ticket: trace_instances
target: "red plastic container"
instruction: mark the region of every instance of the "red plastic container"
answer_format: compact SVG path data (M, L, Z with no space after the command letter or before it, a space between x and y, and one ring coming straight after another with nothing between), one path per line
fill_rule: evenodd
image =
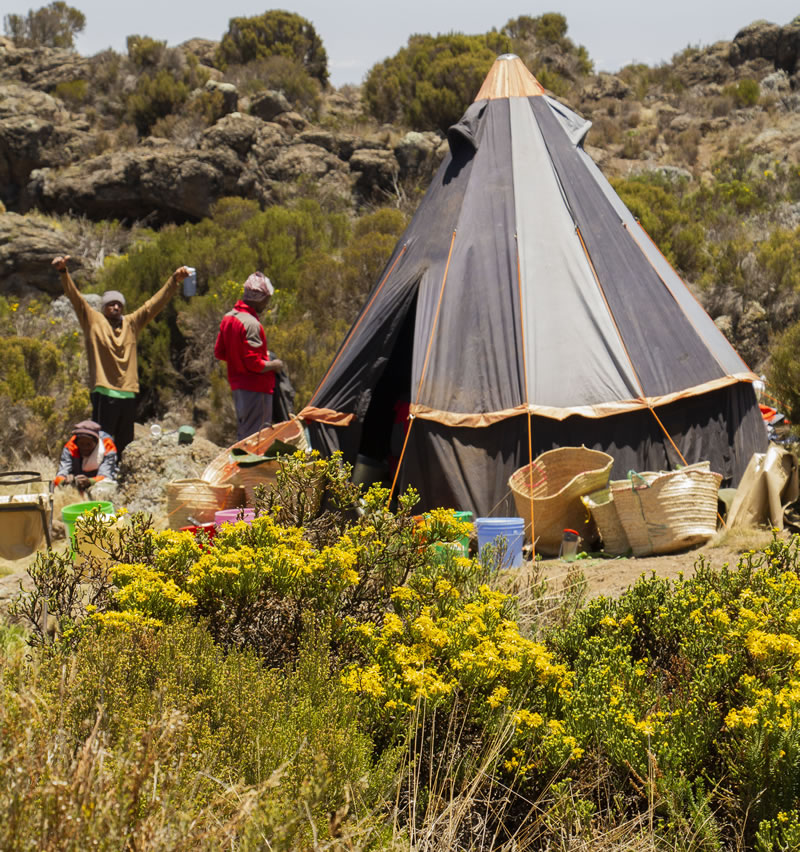
M192 525L180 528L180 531L187 531L192 533L197 540L200 533L205 532L210 542L213 539L216 533L216 526L214 522L210 522L200 525Z

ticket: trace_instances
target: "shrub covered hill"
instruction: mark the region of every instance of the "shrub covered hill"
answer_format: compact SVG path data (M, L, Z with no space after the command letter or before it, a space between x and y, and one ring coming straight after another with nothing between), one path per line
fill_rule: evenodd
M129 35L126 55L109 50L88 58L72 50L73 36L84 24L67 5L54 3L34 13L6 16L0 52L0 419L3 454L53 453L69 424L89 412L82 339L49 260L58 253L72 255L74 276L86 293L118 288L137 306L181 263L198 267L198 296L176 299L140 339L140 420L171 413L204 426L207 436L221 444L231 440L231 408L221 366L214 363L212 345L218 323L248 272L261 267L279 288L267 322L270 345L287 364L301 404L307 400L447 150L444 132L466 109L498 53L517 52L550 92L593 122L585 147L752 368L767 372L774 393L799 418L794 341L800 337L800 72L800 18L786 25L758 21L744 27L728 42L688 48L661 66L630 65L615 74L595 73L589 55L567 37L567 22L559 13L519 17L486 34L415 35L396 55L373 67L361 87L330 87L324 42L309 20L278 10L253 18L233 18L219 42L195 38L175 48L143 35Z

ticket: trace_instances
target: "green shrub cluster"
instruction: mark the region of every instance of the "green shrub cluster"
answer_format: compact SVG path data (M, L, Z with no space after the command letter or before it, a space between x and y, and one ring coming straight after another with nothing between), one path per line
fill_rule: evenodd
M479 35L466 35L455 32L437 35L413 35L397 54L372 67L364 83L363 94L369 113L380 122L400 122L418 129L445 131L457 121L473 100L497 56L504 53L518 54L544 86L559 95L567 95L571 83L592 70L592 64L584 47L575 45L567 36L567 19L559 13L546 13L537 17L525 16L509 20L503 28Z
M655 801L664 832L679 836L702 825L704 848L729 848L738 834L749 849L762 821L776 820L796 806L800 795L800 730L797 723L797 668L800 585L798 581L798 538L785 542L776 538L762 553L746 553L735 570L726 566L716 572L700 560L695 577L672 584L655 578L643 579L618 601L596 599L553 639L564 661L576 674L568 729L582 743L594 742L596 755L610 770L612 787L630 789Z
M56 86L53 92L55 96L61 99L70 106L77 107L83 104L87 101L89 93L87 80L83 79L75 79L77 80L63 81Z
M75 35L83 31L86 23L85 15L76 8L70 6L62 0L55 0L48 5L35 10L29 10L26 17L15 13L4 16L4 32L19 46L39 46L61 48L73 48Z
M757 81L751 78L744 78L737 83L725 87L723 94L731 98L734 103L737 107L749 107L757 104L760 97L760 87Z
M325 86L328 80L327 54L322 41L312 24L300 15L282 10L272 10L261 15L247 18L239 17L230 19L228 31L223 35L218 52L218 64L223 69L230 65L243 65L270 57L279 56L300 64L310 76Z
M267 837L273 850L295 849L354 835L359 845L373 843L383 829L377 817L390 790L396 758L390 753L376 759L369 736L360 726L349 694L329 672L326 637L309 627L302 653L293 666L276 670L248 651L222 651L202 628L183 622L156 631L139 626L86 634L75 649L49 648L32 667L21 658L3 664L0 715L0 806L7 815L0 828L0 847L11 852L31 848L60 850L132 848L154 850L262 850Z
M195 56L167 48L166 43L147 37L132 35L127 40L129 61L138 73L135 89L126 96L126 115L135 125L140 135L146 135L158 120L179 112L186 103L191 91L204 83L208 77L207 72L201 68ZM214 121L215 115L212 108L207 118Z
M38 454L54 456L60 448L71 425L85 416L89 407L89 395L85 385L85 359L82 341L75 333L67 332L52 340L45 329L50 323L37 317L43 307L34 301L21 309L17 302L10 303L0 296L0 320L5 317L7 327L11 325L11 317L21 310L29 314L27 325L33 336L0 336L0 415L3 419L5 448L3 456L7 465Z
M370 113L380 122L401 122L419 129L446 131L448 127L458 121L466 108L473 100L498 54L511 51L511 39L494 31L485 35L470 36L456 33L435 36L425 35L411 36L406 47L371 69L363 85L363 96Z

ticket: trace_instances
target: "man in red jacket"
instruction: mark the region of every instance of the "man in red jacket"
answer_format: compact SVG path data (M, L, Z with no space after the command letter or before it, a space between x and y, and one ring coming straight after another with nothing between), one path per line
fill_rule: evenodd
M283 368L283 364L279 359L270 360L265 333L258 317L266 308L274 292L273 284L260 272L255 272L245 280L243 296L222 319L214 350L215 357L226 362L228 379L233 395L237 418L237 440L241 440L272 424L273 394L276 380L275 373Z

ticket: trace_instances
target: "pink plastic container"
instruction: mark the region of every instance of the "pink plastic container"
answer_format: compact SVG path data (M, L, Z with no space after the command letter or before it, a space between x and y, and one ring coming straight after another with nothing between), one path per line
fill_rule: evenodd
M250 525L255 518L255 509L246 507L244 508L233 508L215 511L215 524L219 527L224 523L235 524L240 518Z

